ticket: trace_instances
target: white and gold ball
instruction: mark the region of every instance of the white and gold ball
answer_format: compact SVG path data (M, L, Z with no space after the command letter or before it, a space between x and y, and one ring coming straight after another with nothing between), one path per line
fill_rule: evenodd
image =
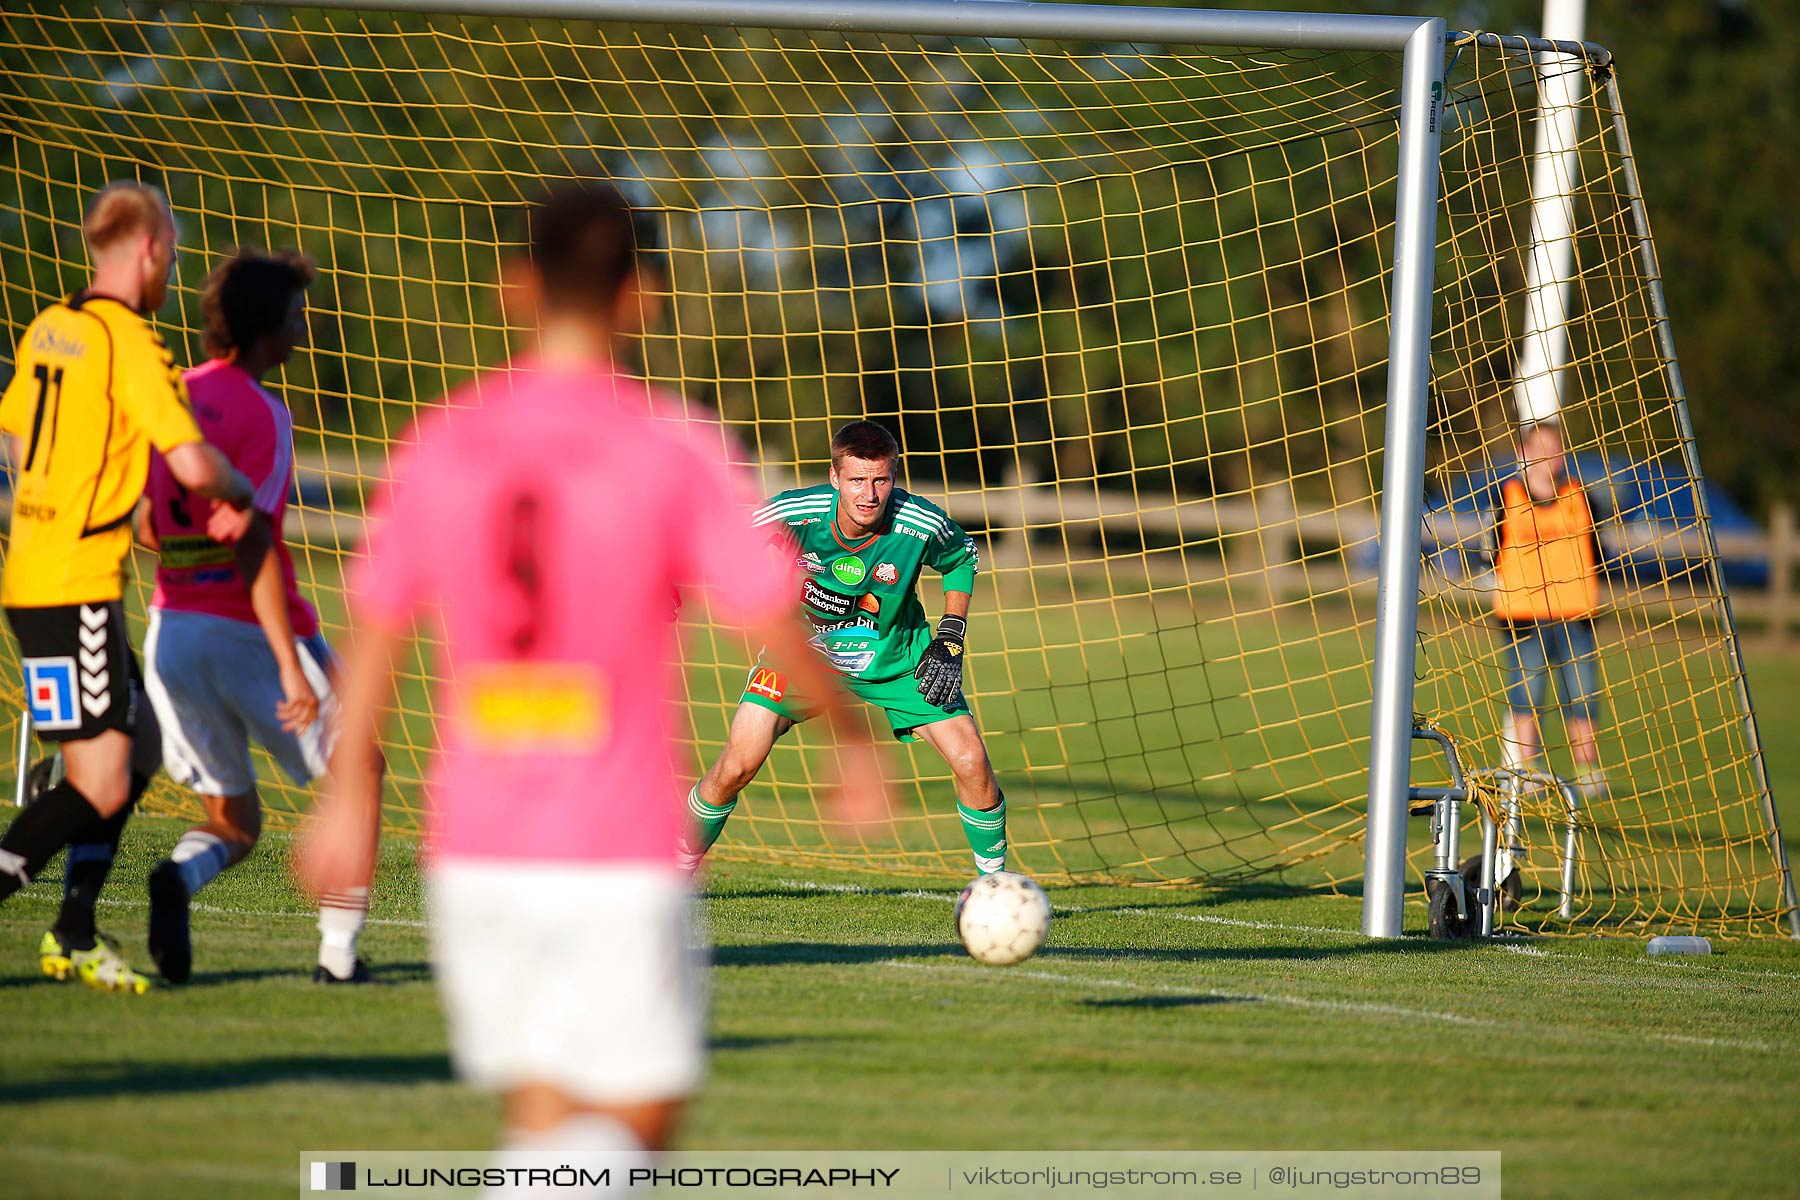
M1051 919L1051 906L1045 891L1029 877L1015 872L1002 871L981 876L966 887L956 901L955 918L959 939L971 957L987 965L1009 965L1024 961L1037 951L1046 938Z

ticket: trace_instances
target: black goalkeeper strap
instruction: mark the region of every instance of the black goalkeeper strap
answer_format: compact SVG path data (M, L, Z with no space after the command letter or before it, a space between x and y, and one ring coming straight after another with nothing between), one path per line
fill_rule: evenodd
M946 615L941 618L936 631L937 637L952 640L960 644L964 642L966 631L966 620L962 617L951 615Z

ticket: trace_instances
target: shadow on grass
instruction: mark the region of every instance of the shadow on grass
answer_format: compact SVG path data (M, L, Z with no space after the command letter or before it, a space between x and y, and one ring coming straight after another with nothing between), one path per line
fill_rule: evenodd
M1087 999L1080 1001L1081 1005L1088 1008L1105 1010L1122 1009L1155 1009L1191 1007L1258 1002L1258 998L1251 996L1202 995L1164 995L1108 999Z
M1089 908L1081 902L1084 889L1105 890L1110 894L1127 885L1112 883L1081 883L1052 886L1050 893L1054 905L1083 907L1086 911L1099 912L1137 908L1208 909L1237 902L1315 898L1333 894L1320 888L1266 881L1219 885L1208 883L1199 897L1168 904L1160 903L1156 897L1175 893L1173 888L1142 888L1143 902ZM784 900L840 900L846 896L917 898L921 892L937 894L952 900L963 885L929 877L913 885L859 885L840 887L766 887L742 890L707 891L703 898L714 901L775 899ZM1338 886L1338 896L1360 898L1362 887L1360 880Z
M1250 947L1107 947L1050 945L1034 961L1038 963L1109 962L1172 962L1195 963L1250 961L1318 961L1368 955L1433 954L1460 951L1481 943L1409 938L1403 941L1361 942L1332 947L1281 945ZM715 967L735 968L825 964L852 965L930 958L966 959L961 946L951 943L876 944L784 942L767 944L718 946L712 954Z
M849 896L900 898L916 898L922 892L940 894L946 901L954 899L961 887L941 881L923 880L918 884L911 886L797 887L769 887L739 891L707 891L702 896L707 901L759 900L763 899L841 901Z
M714 1053L769 1048L832 1040L826 1037L790 1036L765 1037L739 1036L711 1037L708 1042L709 1050Z
M311 984L313 967L309 965L284 965L280 967L215 971L198 970L185 984L165 985L152 974L154 992L172 994L226 985L276 980L299 980ZM352 991L431 981L432 977L430 965L422 961L398 963L381 963L370 966L372 978L368 983L350 986ZM0 978L0 991L41 986L83 992L92 990L75 981L55 981L38 974L18 974Z
M301 978L310 982L313 972L312 965L299 968L284 967L232 970L212 972L198 969L188 982L178 986L180 990L202 988L269 979ZM352 990L430 981L433 977L429 963L422 961L397 963L375 963L369 965L371 979L367 984L350 985Z
M733 968L823 964L867 964L899 959L939 957L963 954L961 947L955 944L861 944L785 942L759 945L715 946L712 955L713 966L720 968Z
M201 1063L143 1063L84 1073L80 1070L56 1079L0 1084L0 1105L74 1101L126 1095L178 1095L239 1090L293 1083L326 1082L344 1084L406 1085L455 1082L447 1056L427 1055L309 1056L250 1058ZM790 1036L767 1037L733 1036L711 1038L708 1046L714 1052L732 1052L790 1045L818 1039Z
M121 1095L174 1095L253 1088L293 1082L320 1082L412 1085L453 1080L448 1058L441 1055L375 1055L338 1057L296 1056L233 1059L203 1063L158 1061L86 1073L76 1071L53 1080L0 1084L0 1104L75 1101Z

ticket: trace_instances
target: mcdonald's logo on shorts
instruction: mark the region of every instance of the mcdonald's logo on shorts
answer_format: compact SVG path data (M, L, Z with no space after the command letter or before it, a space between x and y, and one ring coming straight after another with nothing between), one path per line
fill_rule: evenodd
M747 687L748 691L778 702L785 696L785 680L779 672L767 667L758 667L753 670Z

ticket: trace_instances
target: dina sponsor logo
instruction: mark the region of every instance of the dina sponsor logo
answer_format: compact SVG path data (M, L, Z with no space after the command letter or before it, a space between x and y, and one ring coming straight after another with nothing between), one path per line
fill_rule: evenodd
M861 559L851 556L843 556L834 560L830 565L830 571L833 578L843 585L854 586L862 583L867 573L867 568Z

